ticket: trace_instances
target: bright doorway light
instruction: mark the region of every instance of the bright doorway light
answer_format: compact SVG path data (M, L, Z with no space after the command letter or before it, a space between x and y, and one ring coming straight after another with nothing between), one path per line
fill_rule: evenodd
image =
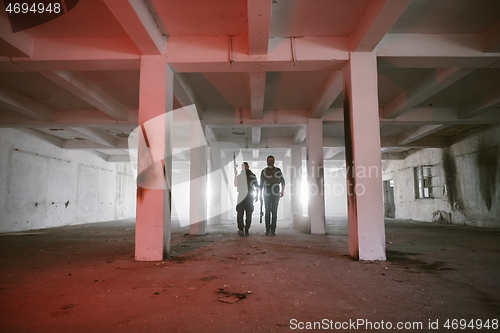
M309 190L307 178L307 173L304 169L301 176L301 185L300 189L301 197L300 195L301 200L302 210L302 216L308 216L308 208Z

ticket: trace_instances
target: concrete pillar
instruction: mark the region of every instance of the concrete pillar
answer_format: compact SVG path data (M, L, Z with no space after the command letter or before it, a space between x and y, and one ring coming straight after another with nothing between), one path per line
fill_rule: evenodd
M301 189L302 183L302 147L298 145L293 145L291 148L291 169L289 183L291 195L292 207L292 219L293 229L302 232L309 232L309 221L308 217L304 216L303 212L302 193Z
M221 206L221 218L223 221L228 219L233 218L234 213L232 211L233 208L231 198L234 194L229 190L223 191L220 198ZM224 179L223 179L221 184L228 184L232 184L234 175L232 168L226 168L227 163L226 162L230 160L226 155L232 153L222 150L221 153L221 161L222 161L221 165L223 169L222 171ZM230 188L232 189L232 185Z
M347 177L349 252L351 256L364 260L385 260L385 230L383 214L383 199L381 171L381 152L378 103L376 57L375 52L352 52L350 56L350 60L343 70L343 79L345 138Z
M191 142L190 159L190 220L189 233L193 235L202 235L206 234L207 222L207 215L206 213L207 207L206 203L207 199L206 193L207 189L207 159L206 152L207 146L203 128L204 128L203 121L196 120L191 122L190 137Z
M283 218L288 221L291 221L292 217L292 207L290 191L285 187L286 191L283 198L282 197L283 203ZM284 173L285 181L287 181L289 185L290 184L291 172L291 158L287 157L286 156L283 160L283 167L282 172Z
M171 177L172 164L171 160L172 150L172 113L167 111L173 110L173 72L167 64L165 55L141 56L139 110L138 121L140 137L138 148L138 175L135 244L135 259L139 261L161 261L168 257L170 250L171 219L169 185L168 181Z
M325 221L324 183L324 169L323 146L323 137L322 120L310 118L308 120L306 141L307 147L307 160L309 196L309 206L310 232L313 234L326 234Z
M210 187L209 191L211 192L209 210L210 208L210 224L213 225L222 223L222 214L221 216L222 208L221 202L222 188L222 181L221 172L216 172L221 170L221 148L219 144L215 143L211 143L210 150L210 160L211 164L210 177Z

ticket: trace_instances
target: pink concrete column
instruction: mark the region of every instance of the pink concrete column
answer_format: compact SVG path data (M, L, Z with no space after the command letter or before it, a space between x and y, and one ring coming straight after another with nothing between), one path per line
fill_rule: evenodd
M289 178L290 189L292 204L292 219L295 226L295 216L302 217L303 214L301 198L300 196L301 192L302 168L302 147L298 145L292 145L291 150L291 170Z
M361 260L385 260L385 230L383 214L383 199L381 169L381 152L378 105L376 56L374 52L351 52L350 60L343 70L343 84L346 162L347 175L348 227L349 251L350 255Z
M207 158L206 154L207 144L203 130L204 122L200 120L191 121L190 138L191 142L190 161L190 212L189 221L190 219L189 233L195 235L202 235L206 234L207 222L207 216L206 212L207 208L207 197L206 193L207 189Z
M143 140L138 146L138 176L135 244L135 259L139 261L163 261L170 253L170 231L171 223L169 185L167 179L171 179L172 163L171 159L172 151L172 114L167 112L173 109L173 74L164 55L141 56L139 110L138 123Z
M221 173L216 171L221 169L221 148L219 144L215 143L210 143L210 159L211 163L210 178L210 189L211 193L210 202L210 224L213 225L221 224L222 222L221 214L222 206L221 202L222 190L222 180Z
M282 197L283 205L283 219L290 221L292 220L292 199L291 194L290 196L291 191L287 190L283 198ZM282 171L286 180L290 180L291 178L291 173L290 171L292 170L291 163L291 158L289 157L284 157L283 162L283 166Z
M227 189L225 190L223 189L220 199L221 203L221 220L224 221L234 217L235 220L235 215L231 217L230 213L233 213L233 208L236 204L233 207L233 201L234 193L230 191L233 190L233 187L230 187L231 190ZM231 185L233 174L233 169L226 166L227 162L232 160L232 153L226 149L222 148L221 151L221 165L223 169L224 174L225 174L224 178L228 179Z
M301 232L308 233L310 232L309 223L309 216L304 216L303 211L304 207L301 194L302 194L302 146L298 145L292 145L291 150L291 162L292 166L290 174L290 178L289 183L292 200L292 219L293 229Z
M313 234L326 234L325 221L324 181L323 133L322 120L318 119L308 118L307 135L306 139L307 149L308 186L309 190L309 206L310 232Z

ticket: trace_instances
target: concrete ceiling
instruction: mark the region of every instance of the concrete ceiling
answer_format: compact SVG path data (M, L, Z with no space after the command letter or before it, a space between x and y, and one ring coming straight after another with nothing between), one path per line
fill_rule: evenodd
M2 2L0 17L0 127L18 129L63 148L92 150L107 161L126 161L127 136L138 124L140 55L159 54L166 42L167 60L176 73L174 107L196 102L209 128L209 140L230 140L250 149L280 149L291 143L300 144L305 140L305 125L308 117L323 118L325 158L336 159L343 156L342 70L351 51L376 52L378 57L378 78L380 121L383 152L396 152L402 157L405 150L426 147L445 147L474 130L500 122L500 0L248 0L81 0L72 10L54 20L26 30L13 33Z

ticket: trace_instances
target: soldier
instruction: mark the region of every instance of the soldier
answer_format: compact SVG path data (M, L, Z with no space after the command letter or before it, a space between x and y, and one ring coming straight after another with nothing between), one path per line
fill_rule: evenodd
M234 182L234 186L237 187L238 196L237 207L236 205L237 216L238 234L241 236L249 236L249 229L251 225L252 215L254 208L254 204L258 199L259 188L256 176L249 168L248 162L243 162L241 172L238 176L236 168L234 170L235 175ZM245 223L243 223L243 215L246 214L245 219Z
M281 170L274 166L275 160L274 156L267 156L267 167L262 170L260 178L260 186L261 192L264 197L265 211L265 216L266 236L275 236L277 217L277 212L279 200L284 194L285 185L285 181Z

